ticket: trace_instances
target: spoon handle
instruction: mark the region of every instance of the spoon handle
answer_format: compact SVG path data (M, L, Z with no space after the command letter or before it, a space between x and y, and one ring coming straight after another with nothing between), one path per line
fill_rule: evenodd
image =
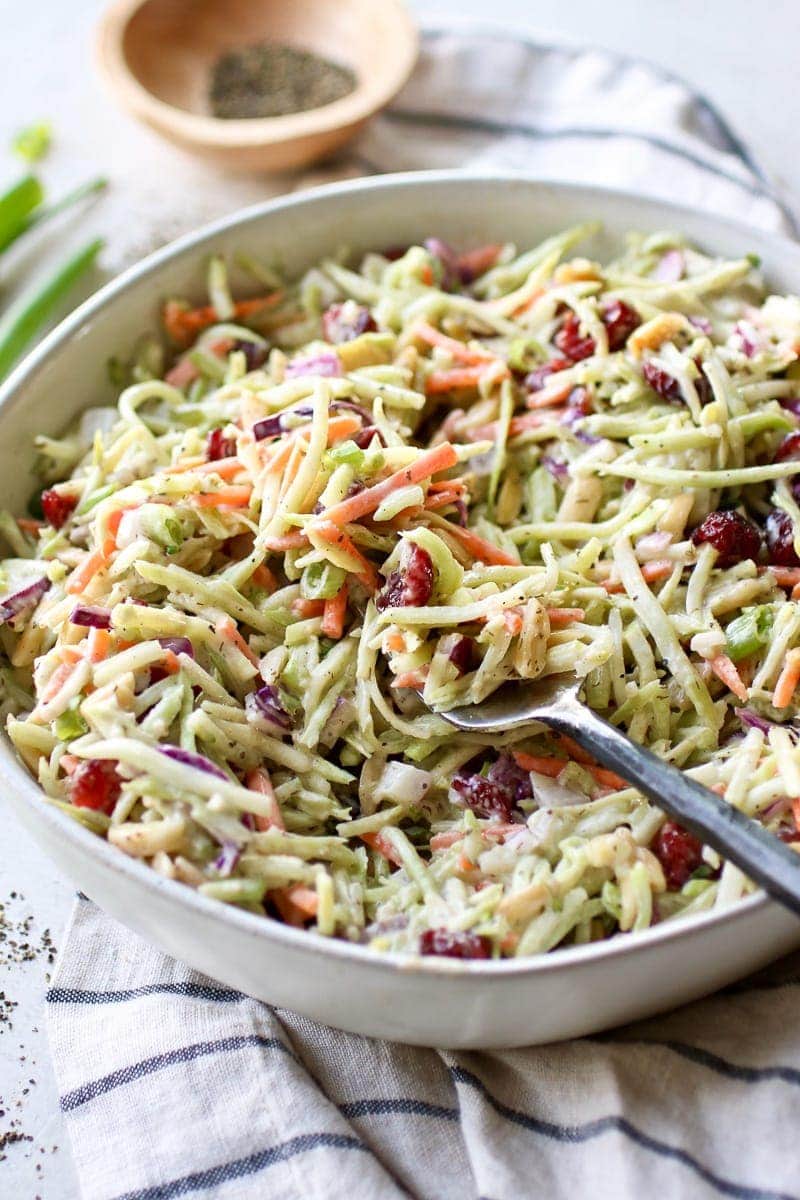
M569 735L601 763L615 771L707 844L713 847L789 909L800 915L800 856L772 833L705 787L628 738L574 698L569 702L557 704L536 718L549 726Z

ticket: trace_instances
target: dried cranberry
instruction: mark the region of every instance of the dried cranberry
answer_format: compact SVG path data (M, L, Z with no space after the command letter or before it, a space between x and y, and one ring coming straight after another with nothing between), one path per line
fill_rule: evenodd
M800 459L800 431L796 431L786 435L778 446L775 456L775 462L791 461Z
M448 656L449 661L455 666L460 676L465 674L474 668L476 657L476 643L471 637L461 636L454 644Z
M116 771L116 765L112 760L90 759L79 765L71 777L69 783L70 800L74 806L103 812L108 815L112 811L121 791L121 781Z
M658 367L652 361L646 361L642 367L642 374L645 381L659 396L669 401L680 401L682 397L679 383L675 378L665 371Z
M529 772L520 766L511 754L501 753L497 760L489 770L487 777L490 781L506 789L511 795L516 803L533 798L533 789Z
M491 957L492 943L488 937L465 931L451 932L445 929L428 929L421 934L419 946L420 954L465 959L487 959Z
M397 261L407 253L409 247L405 245L392 245L385 248L381 253L384 258L391 262Z
M207 461L216 461L231 457L236 453L236 445L235 440L224 436L221 428L217 428L210 431L207 437L206 450Z
M63 494L54 489L47 489L41 493L41 503L45 520L54 528L58 529L62 527L77 506L77 497Z
M702 865L702 844L697 838L675 822L667 821L661 828L655 838L651 848L661 865L664 872L668 890L680 890L695 870Z
M637 311L622 300L615 299L610 301L605 305L603 313L603 321L607 331L609 350L613 352L622 349L631 333L641 324L641 319Z
M434 582L434 571L432 559L428 552L411 542L407 542L404 549L401 568L391 573L387 579L383 589L376 598L376 606L379 611L393 607L421 607L428 603L432 595Z
M652 361L646 361L642 367L642 373L645 380L652 389L664 399L673 402L681 402L683 398L678 381L667 372L659 368ZM702 371L700 359L694 359L699 375L693 382L700 404L704 407L712 398L713 394L709 381Z
M335 344L339 344L352 340L365 332L376 332L377 324L368 309L348 301L343 304L333 304L323 313L322 320L323 333L326 341Z
M718 551L717 566L728 567L747 559L757 560L761 547L761 536L758 530L750 521L734 510L717 510L710 513L694 531L691 539L694 545L709 543Z
M507 787L491 780L487 777L479 774L464 776L455 776L452 781L452 787L468 807L479 816L484 818L497 817L508 823L513 817L514 797Z
M591 356L595 351L595 343L593 337L581 335L579 318L571 311L565 319L561 327L555 336L554 343L561 353L572 362L576 362Z
M242 339L234 341L233 349L243 353L248 371L253 371L264 364L268 356L268 346Z
M570 361L565 358L561 359L555 358L536 368L525 376L524 385L532 393L543 389L549 377L570 367Z
M794 524L788 513L780 509L773 509L766 517L764 528L769 561L773 564L783 566L799 566L800 562L794 547Z
M367 449L376 436L381 446L386 446L385 438L376 425L369 425L364 427L361 431L353 435L353 440L360 449Z

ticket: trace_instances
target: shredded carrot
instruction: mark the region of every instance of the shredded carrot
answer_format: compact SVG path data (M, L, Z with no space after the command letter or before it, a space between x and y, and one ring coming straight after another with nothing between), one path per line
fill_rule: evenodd
M212 461L190 459L165 469L171 473L191 472L198 474L215 474L226 480L230 480L244 469L240 460L235 456Z
M502 244L493 243L477 247L458 256L457 261L457 268L460 274L468 278L475 279L486 272L494 266L503 248Z
M793 587L791 594L791 599L796 600L800 599L800 581Z
M27 532L35 534L44 526L44 522L34 518L24 517L18 517L15 522L23 532Z
M520 751L512 751L513 757L522 769L536 772L556 779L568 764L568 759L553 757L536 756ZM627 787L627 783L620 777L607 769L586 763L581 765L603 786L618 789Z
M553 421L559 414L551 411L533 411L512 418L509 424L508 437L512 439L532 429L538 428ZM470 440L476 441L494 438L498 430L498 422L493 422L470 430L468 435Z
M406 651L407 647L406 641L404 635L398 630L390 632L386 637L385 644L388 650L395 653L402 653Z
M434 282L434 276L432 267L427 263L421 270L420 275L421 281L427 286L433 286Z
M110 648L111 636L108 630L100 628L91 628L87 638L87 648L89 661L93 663L97 663L104 660L108 657Z
M506 631L512 636L517 636L521 633L523 626L523 619L520 613L513 608L507 608L503 610L503 623Z
M177 674L180 670L180 664L177 656L171 649L165 649L163 659L163 667L168 674L172 675Z
M416 337L430 345L446 350L453 359L464 364L473 365L489 363L496 361L498 356L482 348L471 348L464 343L446 335L424 320L420 320L414 323L411 329L411 335Z
M784 666L777 680L773 693L773 706L779 709L787 707L791 703L796 689L800 680L800 649L792 649L787 652Z
M354 412L331 418L328 423L328 445L346 439L361 429L362 421Z
M402 866L402 861L392 843L385 838L381 832L375 833L365 833L360 835L362 840L371 848L375 850L391 863L397 866Z
M450 468L458 461L458 454L450 443L445 442L421 453L413 463L395 472L384 480L333 505L325 511L325 522L340 525L348 524L375 510L385 498L398 488L418 483Z
M309 527L319 539L328 544L335 546L353 560L354 566L353 572L368 591L376 591L380 585L380 577L374 565L360 552L352 541L339 525L327 520L316 521Z
M582 621L585 615L585 610L578 608L547 608L547 613L551 627L559 627L570 624L574 621Z
M289 887L286 894L289 901L307 917L315 917L318 909L318 897L316 891L302 884L296 884Z
M457 869L462 873L468 873L473 870L475 865L471 859L466 854L462 852L459 856Z
M464 479L460 478L452 478L443 480L431 481L428 486L428 492L429 496L437 493L456 491L463 495L467 493L467 485Z
M453 536L476 561L480 561L488 565L497 565L520 566L519 559L507 552L493 545L469 529L450 523L446 531L448 536Z
M463 499L464 493L462 489L456 488L449 490L444 490L429 494L424 504L425 510L435 510L456 504Z
M76 663L72 661L61 663L52 674L39 699L39 704L46 704L55 697L68 680L75 670Z
M322 625L322 632L326 637L337 640L343 636L348 599L348 586L346 581L334 597L325 600Z
M796 831L800 834L800 797L795 797L792 802L792 810ZM63 763L66 756L62 756L61 762Z
M552 391L545 389L539 392L535 392L530 395L526 403L528 408L535 410L550 408L564 404L575 386L572 382L563 386L556 391Z
M117 546L117 536L122 519L126 511L129 511L129 507L125 506L112 512L107 519L105 523L106 527L106 535L103 541L102 551L104 560L108 562L111 558L116 550Z
M165 381L174 387L181 388L186 386L198 378L200 374L199 370L186 354L166 373Z
M774 575L777 584L782 587L793 588L800 582L800 567L790 567L770 566L766 568Z
M322 616L325 610L326 601L318 599L308 599L301 597L297 597L291 604L291 609L294 614L304 619Z
M515 308L512 314L514 318L518 318L531 310L538 302L545 293L544 288L536 288L519 306Z
M279 553L289 550L303 548L309 544L309 540L306 534L300 531L296 531L283 535L270 537L263 539L263 544L265 548L273 552Z
M201 306L193 309L187 308L178 301L170 300L164 306L162 312L162 321L169 336L177 345L187 346L198 337L203 330L220 321L216 309L210 305ZM237 302L234 306L234 317L238 320L246 319L262 309L272 307L279 302L283 295L280 290L267 295Z
M271 889L267 897L276 907L283 921L287 924L296 928L303 928L308 917L291 900L288 895L288 889L284 888Z
M264 564L260 564L253 572L251 578L255 585L271 594L277 590L278 586L278 582L273 573Z
M670 576L676 564L673 560L661 559L645 563L641 568L642 575L647 582L656 582ZM622 583L616 577L609 577L600 584L610 594L618 594L624 590Z
M424 687L426 678L425 674L416 668L405 672L402 672L395 676L390 686L395 689L412 689L416 690Z
M482 364L482 365L432 371L426 380L426 395L433 395L445 393L456 389L477 388L490 364Z
M77 594L82 592L97 573L102 570L105 565L104 555L99 551L94 551L85 558L83 562L72 573L65 587L66 592L70 594Z
M433 851L449 848L457 842L464 838L465 834L463 830L449 830L435 834L430 840L430 849Z
M240 508L249 507L253 490L248 486L232 486L220 489L214 492L194 494L191 498L196 507L223 507Z
M594 765L594 759L572 738L568 735L561 733L556 735L556 739L559 744L572 760L583 765Z
M237 629L236 624L230 616L224 616L216 623L215 632L225 641L233 645L255 666L259 666L259 660Z
M743 681L736 666L730 658L723 653L709 660L709 665L714 673L737 698L744 702L748 699L748 690Z
M285 831L285 825L268 771L264 768L257 768L250 771L246 778L247 789L264 795L269 800L271 811L269 816L258 814L253 814L253 822L257 830L262 832L274 827Z

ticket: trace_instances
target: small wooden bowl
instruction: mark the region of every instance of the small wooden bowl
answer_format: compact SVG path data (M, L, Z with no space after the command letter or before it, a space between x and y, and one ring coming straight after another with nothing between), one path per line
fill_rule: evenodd
M384 107L406 82L417 56L417 33L402 0L117 0L100 20L97 47L100 67L113 93L125 109L176 144L234 171L278 171L299 167L329 155L357 133L374 113ZM287 116L238 120L218 119L209 114L208 91L211 70L220 55L269 40L308 49L354 70L358 82L351 94L326 106Z

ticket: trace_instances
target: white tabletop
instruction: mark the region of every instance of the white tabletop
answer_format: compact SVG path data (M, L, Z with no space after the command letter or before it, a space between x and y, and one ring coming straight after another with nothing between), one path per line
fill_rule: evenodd
M639 0L577 0L554 7L530 5L529 0L495 0L489 9L477 0L414 1L411 7L428 18L456 16L524 25L533 10L541 19L534 33L544 41L593 43L655 62L683 76L721 108L769 172L800 197L800 166L796 130L796 0L774 0L759 13L747 0L650 0L646 5ZM41 0L22 9L0 0L4 76L7 82L0 111L0 179L11 177L15 167L5 150L14 132L40 116L54 120L57 145L44 171L55 192L99 172L109 175L113 187L110 197L80 232L98 227L108 236L110 262L127 260L151 244L137 245L136 205L163 212L165 233L179 232L184 223L186 166L152 136L113 110L98 85L90 61L91 29L101 5L98 0ZM0 1193L23 1200L71 1200L79 1194L57 1101L45 1037L43 1001L48 965L46 953L26 963L9 962L9 944L0 942L0 991L17 1004L6 1022L0 995L0 1120ZM6 916L12 925L32 915L30 939L37 945L48 927L57 945L74 891L15 824L4 828L0 875L0 904L15 891L23 897L10 902ZM269 193L262 183L217 181L230 208ZM9 1131L30 1135L32 1141L17 1141L3 1148L1 1135Z

